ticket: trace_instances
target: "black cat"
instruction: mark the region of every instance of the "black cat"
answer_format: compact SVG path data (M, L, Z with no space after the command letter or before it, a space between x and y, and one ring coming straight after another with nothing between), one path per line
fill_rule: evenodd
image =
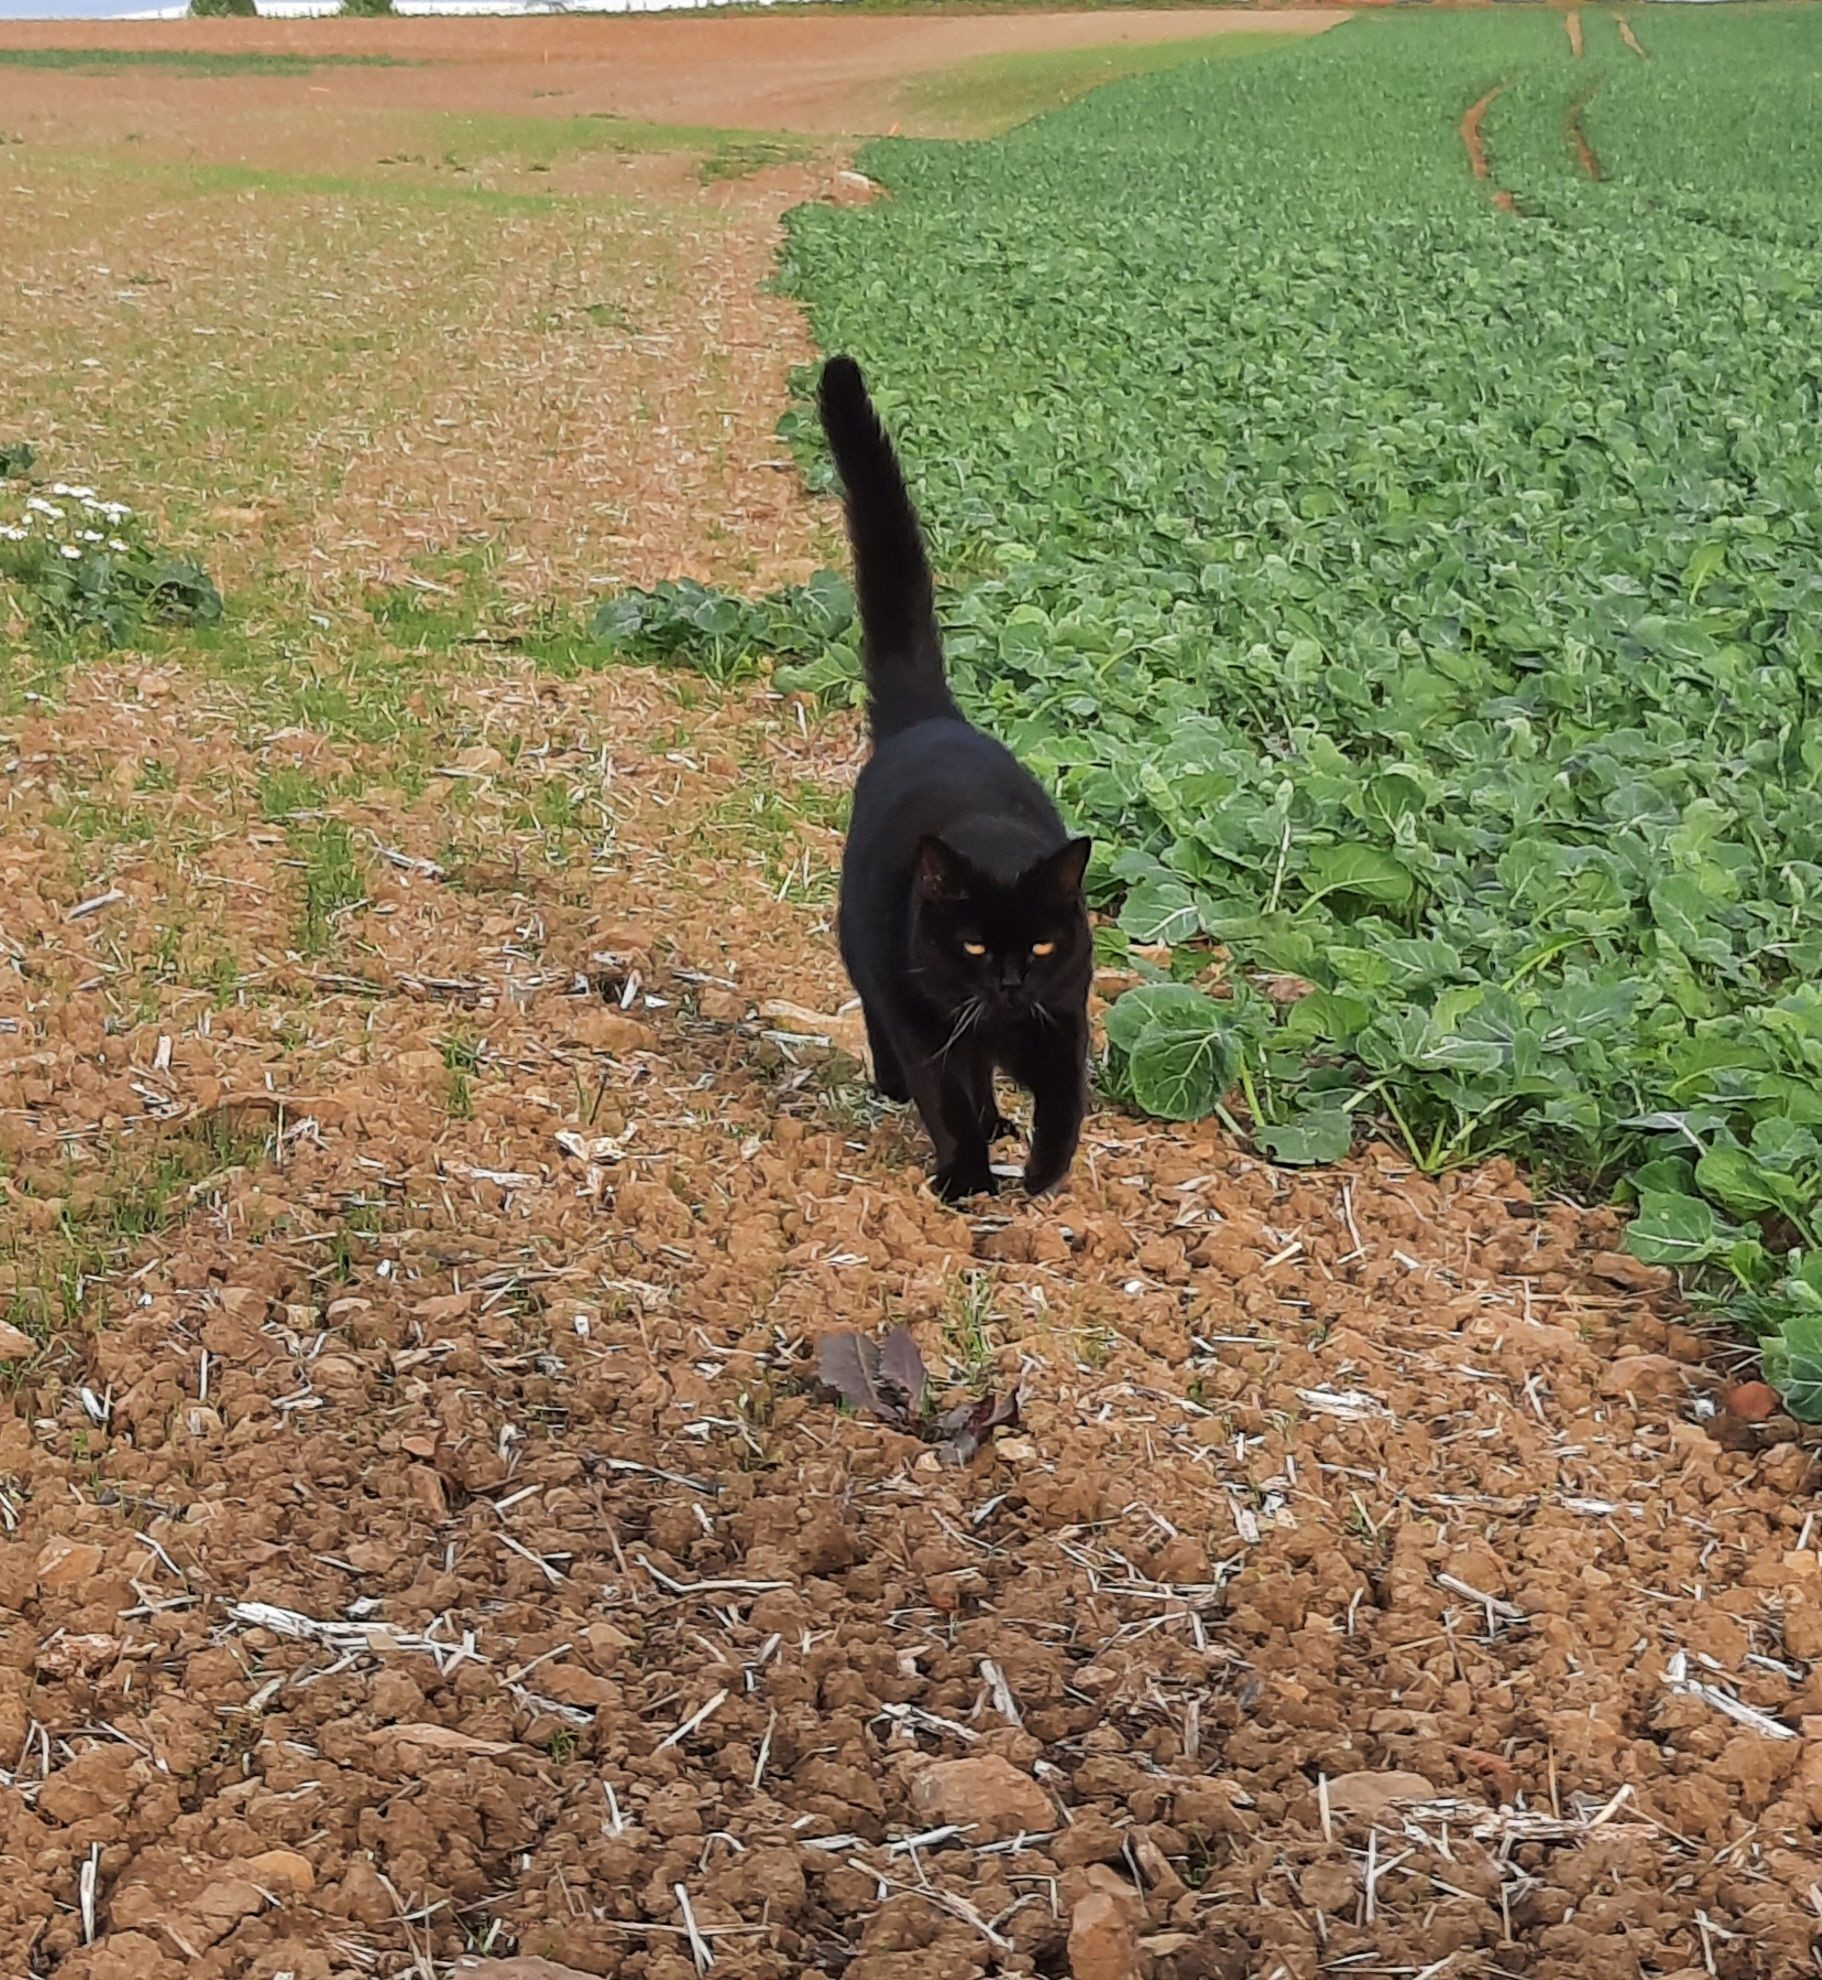
M839 930L842 958L862 1001L877 1086L892 1100L914 1100L937 1151L936 1187L946 1202L995 1189L989 1145L1010 1128L995 1104L994 1074L1000 1068L1034 1094L1034 1128L1024 1184L1039 1193L1063 1179L1076 1150L1087 1099L1087 1002L1094 957L1082 886L1091 841L1069 835L1044 790L1004 747L966 722L948 690L924 540L898 464L853 360L836 356L826 363L820 386L821 420L845 489L874 749L858 780L843 864Z

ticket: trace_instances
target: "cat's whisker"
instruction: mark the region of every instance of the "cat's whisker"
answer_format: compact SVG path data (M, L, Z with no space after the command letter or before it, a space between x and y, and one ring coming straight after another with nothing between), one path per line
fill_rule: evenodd
M961 1007L949 1036L936 1055L939 1061L946 1059L949 1053L978 1019L981 1007L979 998L969 1000Z

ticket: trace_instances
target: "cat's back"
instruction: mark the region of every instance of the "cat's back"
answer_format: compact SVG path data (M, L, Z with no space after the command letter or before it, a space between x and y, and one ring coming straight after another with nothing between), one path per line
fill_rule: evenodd
M1041 786L1002 743L963 720L937 717L881 738L858 780L849 837L850 853L865 857L878 850L910 857L918 838L927 833L944 837L964 851L984 838L999 839L1009 832L1036 852L1051 849L1066 836L1059 814Z

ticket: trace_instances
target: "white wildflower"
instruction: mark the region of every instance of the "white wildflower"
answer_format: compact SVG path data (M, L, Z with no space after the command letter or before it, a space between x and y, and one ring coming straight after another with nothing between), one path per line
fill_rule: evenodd
M64 510L38 496L34 495L27 498L26 507L29 512L42 515L57 520L62 520L65 514Z
M64 544L59 546L61 555L68 560L78 560L82 554L75 545Z
M128 545L123 541L117 538L109 538L107 547L116 553L125 554L128 550Z

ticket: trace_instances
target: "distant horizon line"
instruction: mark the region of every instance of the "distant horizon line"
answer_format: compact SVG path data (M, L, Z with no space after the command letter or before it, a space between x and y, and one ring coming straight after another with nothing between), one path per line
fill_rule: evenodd
M710 10L735 5L777 6L811 4L811 0L394 0L394 12L401 16L479 16L620 14ZM81 20L115 22L168 22L191 17L188 3L146 8L122 7L117 0L72 0L71 4L14 12L0 0L0 24ZM340 0L255 0L257 18L278 20L334 17L342 12Z

